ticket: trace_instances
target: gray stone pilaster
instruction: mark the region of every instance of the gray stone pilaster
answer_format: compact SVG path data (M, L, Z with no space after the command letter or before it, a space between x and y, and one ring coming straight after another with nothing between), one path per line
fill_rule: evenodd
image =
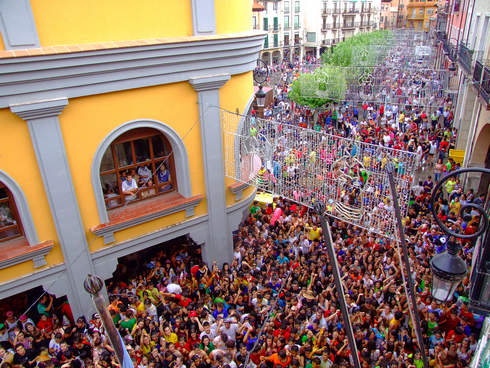
M92 301L89 295L83 288L83 281L88 273L93 273L94 269L87 243L67 158L58 116L69 102L66 98L47 100L9 106L11 111L27 122L42 178L64 258L66 267L66 280L59 280L66 285L66 291L72 311L75 317L84 314L88 316L94 309ZM59 285L56 290L63 290L63 285Z
M193 27L193 34L197 36L198 35L211 35L216 34L216 27L215 4L215 0L191 0L192 21Z
M233 258L233 248L231 232L226 212L226 195L225 190L223 154L219 104L219 88L225 84L231 77L227 74L214 75L192 78L188 81L198 93L199 111L203 160L206 188L206 196L209 220L209 232L203 254L204 261L211 264L215 259L220 266L225 262L231 262Z

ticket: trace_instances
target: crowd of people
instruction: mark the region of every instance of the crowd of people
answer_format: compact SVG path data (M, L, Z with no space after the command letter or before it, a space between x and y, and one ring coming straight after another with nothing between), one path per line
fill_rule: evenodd
M136 367L208 368L215 367L237 368L298 367L304 368L352 367L351 358L331 272L332 266L326 254L318 216L307 208L280 198L266 206L253 202L248 217L235 235L234 260L220 267L202 264L198 248L181 246L162 249L134 265L119 267L117 275L107 286L110 304L108 308ZM377 238L368 232L339 221L331 221L332 232L342 276L346 299L358 349L363 367L422 367L422 360L410 325L397 247L391 240ZM468 311L467 297L468 279L458 288L452 303L440 306L431 298L429 260L434 254L443 251L447 241L428 213L428 197L434 182L427 180L414 200L406 220L409 248L416 284L417 304L430 363L434 367L467 367L475 349L483 318ZM2 367L115 367L117 363L98 314L73 320L68 310L53 309L53 298L45 293L38 304L36 316L17 316L10 311L0 329ZM467 229L477 227L477 218L458 218L451 207L441 202L440 213L455 216L458 223ZM466 242L461 256L470 264L473 244ZM463 193L457 182L451 190L452 197L470 197L472 193ZM282 215L272 222L275 209L281 209Z
M249 215L234 235L234 256L232 261L219 266L203 264L198 247L181 244L175 248L165 247L130 266L120 265L115 276L107 285L110 313L135 367L176 368L311 368L352 367L353 363L332 274L332 262L328 258L318 215L306 207L276 196L270 204L252 203ZM341 221L330 219L333 239L342 277L346 300L362 367L371 368L422 368L423 364L409 317L397 243ZM266 118L307 127L360 141L417 153L420 168L431 167L436 180L459 166L446 156L455 141L451 100L446 98L444 106L429 110L411 105L365 103L361 106L345 103L331 105L318 114L308 108L295 105L287 98L288 85L296 66L284 65L273 103L265 111ZM429 261L432 256L445 250L450 239L440 231L429 211L429 198L435 182L429 176L413 187L408 213L404 221L423 336L431 367L444 368L467 367L476 348L483 317L468 311L468 276L459 286L452 301L444 305L438 304L431 296L431 275ZM98 314L74 319L66 303L55 309L53 297L45 292L34 311L22 315L10 310L0 328L0 368L19 367L117 367L117 361ZM459 210L464 203L483 201L485 196L463 188L458 180L449 180L444 188L445 196L436 204L439 217L469 235L477 230L479 222L478 213L460 217ZM462 245L461 257L470 265L475 243L466 240Z

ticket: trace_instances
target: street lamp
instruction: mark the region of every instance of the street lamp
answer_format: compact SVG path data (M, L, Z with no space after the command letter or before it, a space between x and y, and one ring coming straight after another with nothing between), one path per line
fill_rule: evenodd
M468 268L465 261L460 258L458 254L460 248L456 241L450 240L447 245L447 251L439 254L433 257L430 262L432 273L432 296L437 302L442 303L448 302L452 299L454 292L459 284L468 272Z
M258 107L263 108L265 104L266 94L263 90L263 86L261 85L260 85L258 90L255 95L257 104Z
M447 251L433 257L430 262L432 273L432 297L439 302L446 302L451 300L456 289L459 284L467 274L468 268L465 261L458 256L460 247L456 239L470 240L474 240L484 233L489 228L489 221L488 216L481 204L475 203L468 203L461 207L459 215L462 216L469 211L473 214L478 214L478 227L474 233L461 233L452 226L449 227L438 217L436 204L444 193L443 188L447 180L463 175L478 173L490 175L490 169L482 168L465 168L451 172L435 185L430 200L430 207L434 219L441 229L448 237Z

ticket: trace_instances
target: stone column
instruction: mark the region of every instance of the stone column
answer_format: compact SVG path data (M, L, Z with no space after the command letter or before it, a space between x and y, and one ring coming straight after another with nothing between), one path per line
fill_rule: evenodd
M205 177L209 232L203 253L203 260L210 266L215 259L220 267L225 262L231 262L233 258L233 246L231 233L226 212L226 199L224 175L224 169L220 115L219 90L231 77L227 74L214 75L192 78L188 81L198 93L199 114L202 146L202 155Z
M68 162L58 116L69 102L65 97L60 99L46 100L13 105L10 106L11 111L27 122L32 142L53 218L66 267L67 280L59 280L65 283L70 305L75 318L83 314L88 316L95 310L90 295L83 289L83 282L88 273L95 273L82 222ZM57 291L63 290L63 287L57 286Z

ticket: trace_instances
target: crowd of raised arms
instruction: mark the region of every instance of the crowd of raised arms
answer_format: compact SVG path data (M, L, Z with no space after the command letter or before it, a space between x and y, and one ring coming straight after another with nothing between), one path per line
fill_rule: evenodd
M234 235L234 260L221 265L202 263L199 248L187 241L151 252L129 266L121 262L113 279L108 282L109 310L135 367L176 368L321 368L353 366L332 276L332 265L327 256L318 217L307 208L277 196L270 204L252 203L248 216ZM345 296L362 366L372 368L421 368L423 364L409 317L397 243L336 220L329 220L345 292ZM436 180L458 167L447 156L448 148L454 145L456 131L453 127L451 100L447 100L443 107L430 111L414 106L363 104L359 107L342 103L329 106L314 120L312 110L292 104L287 98L288 83L300 65L283 65L275 67L282 73L272 105L265 109L266 117L364 141L417 152L421 167L431 167ZM434 255L445 250L448 239L441 233L429 211L429 199L434 183L429 176L414 186L408 214L404 221L416 290L417 309L422 322L422 331L431 367L444 368L467 367L476 348L483 317L469 312L467 304L468 278L457 288L453 301L441 306L430 297L431 277L429 261ZM47 292L26 316L21 310L7 312L0 326L0 367L117 367L117 362L98 314L73 319L67 303L55 307L55 299ZM441 199L437 205L438 216L467 234L475 233L479 223L478 214L460 216L459 209L467 202L483 203L485 196L463 188L458 180L449 180L443 189L450 200ZM464 241L460 256L470 265L474 246L473 241Z

